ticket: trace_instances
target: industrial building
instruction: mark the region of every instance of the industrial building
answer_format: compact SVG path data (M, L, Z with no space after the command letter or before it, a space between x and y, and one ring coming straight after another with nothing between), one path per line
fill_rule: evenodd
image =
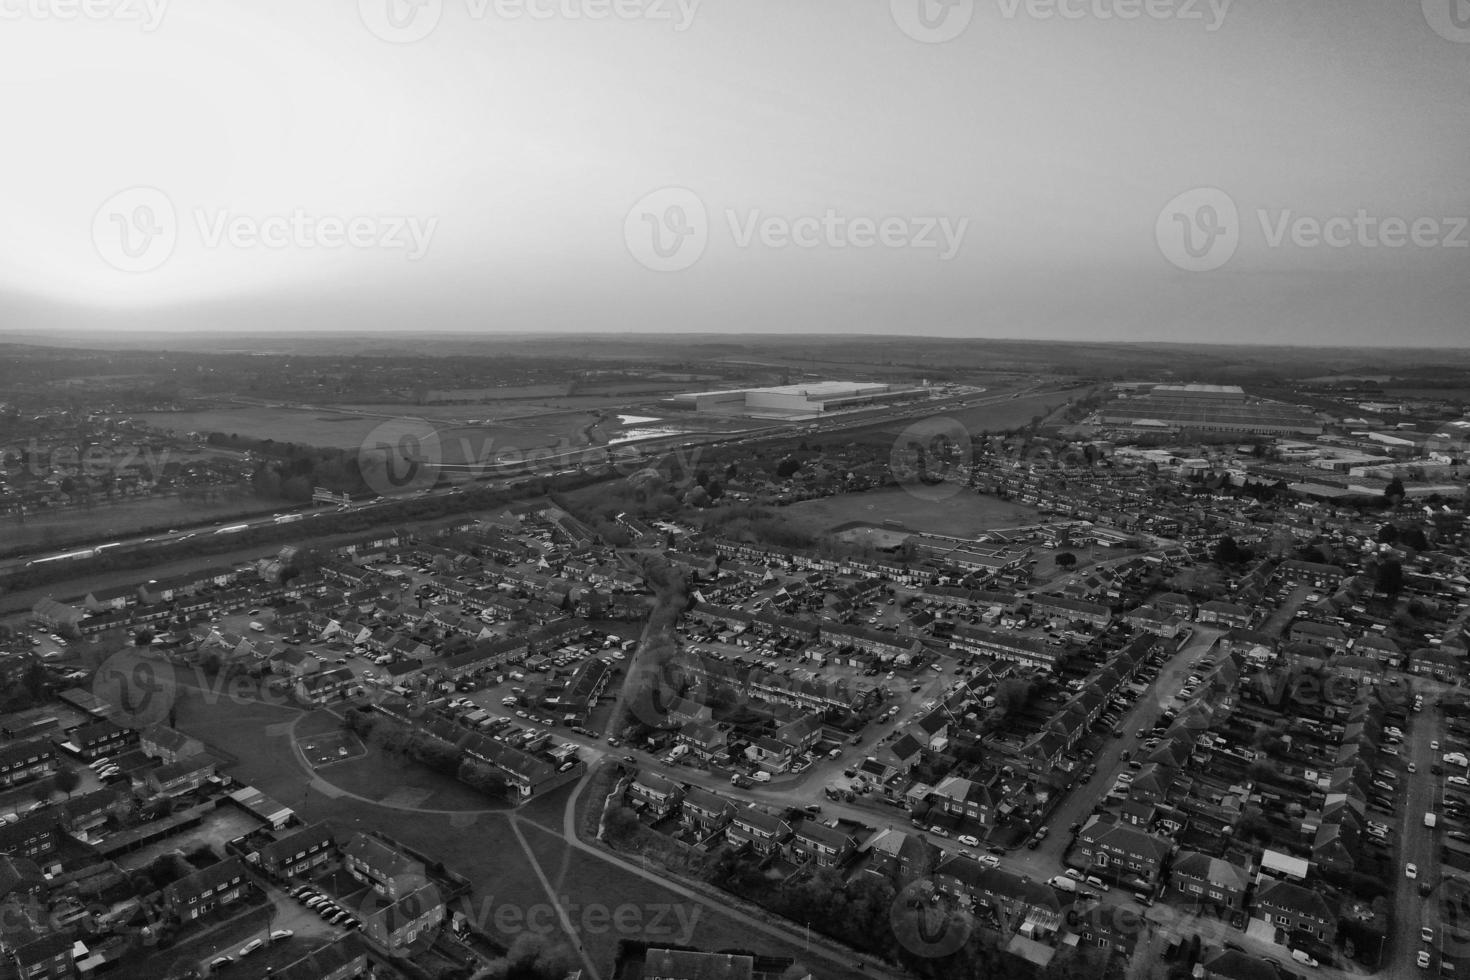
M822 381L774 387L734 389L679 394L665 400L664 407L675 410L765 418L798 419L811 418L835 411L928 398L929 388L873 382Z
M1289 404L1248 397L1241 387L1226 385L1173 385L1159 384L1137 395L1118 397L1100 412L1101 424L1148 431L1191 430L1270 435L1321 434L1323 423L1308 410Z

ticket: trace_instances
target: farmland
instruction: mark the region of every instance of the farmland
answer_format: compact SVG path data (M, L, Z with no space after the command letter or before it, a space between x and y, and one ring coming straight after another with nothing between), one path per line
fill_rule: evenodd
M782 515L788 523L810 534L821 535L855 522L863 522L881 526L884 521L896 521L908 530L973 538L989 530L1035 523L1040 519L1033 508L964 490L945 500L920 499L899 487L866 493L848 494L799 502L784 509Z

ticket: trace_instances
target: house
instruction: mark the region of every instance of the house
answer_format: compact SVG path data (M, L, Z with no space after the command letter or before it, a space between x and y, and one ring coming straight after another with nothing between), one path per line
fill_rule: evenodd
M162 724L156 724L144 729L140 734L139 747L149 757L171 763L183 758L196 755L205 751L205 744L199 739Z
M1057 933L1063 921L1061 902L1058 892L1045 883L982 864L977 860L963 855L954 855L942 861L933 873L933 882L937 888L972 908L988 908L999 922L1003 934L1018 932L1030 938Z
M43 811L22 818L14 823L0 824L0 856L28 859L40 864L55 851L58 845L57 819L47 812Z
M1081 621L1099 628L1105 627L1111 622L1112 612L1109 607L1101 604L1067 597L1041 595L1032 602L1032 614L1038 618L1067 623Z
M88 762L117 753L138 739L138 733L132 730L122 728L108 720L98 720L75 727L68 731L68 741L79 757Z
M85 612L71 605L62 603L48 597L38 601L32 608L32 616L43 623L52 630L75 629L85 617Z
M680 819L683 825L698 834L701 838L725 829L739 809L737 804L709 790L694 786L684 796Z
M343 866L353 876L371 886L375 891L395 900L427 880L423 863L404 854L378 837L358 832L342 849Z
M105 823L111 816L128 812L136 803L130 790L114 787L109 787L90 792L74 795L59 804L60 816L63 825L75 833L84 833Z
M19 980L70 980L79 976L73 956L73 939L64 932L55 932L15 947L9 954Z
M46 739L34 739L0 746L0 789L8 788L50 774L58 767L54 747Z
M308 704L325 704L337 698L347 696L358 683L356 676L349 667L336 667L330 670L299 676L294 683L293 692L298 700Z
M1170 889L1186 902L1212 905L1233 910L1243 910L1249 879L1245 870L1225 860L1195 851L1186 850L1180 852L1173 863Z
M860 848L870 856L866 871L889 878L899 886L915 878L925 876L933 870L943 852L921 835L889 828L875 832Z
M710 720L685 725L676 736L677 743L688 745L692 754L704 760L723 759L728 756L728 733Z
M1138 938L1150 925L1139 912L1127 907L1110 905L1104 902L1081 908L1075 907L1068 910L1066 919L1068 927L1084 944L1127 956L1131 956Z
M963 817L986 826L992 824L995 814L996 800L987 786L963 777L949 776L941 780L929 794L929 801L946 814Z
M805 820L798 824L786 847L790 859L796 862L812 862L819 868L829 868L839 866L856 851L856 841L851 834L838 828L829 827L814 820Z
M219 906L230 904L242 897L251 886L244 864L239 858L230 858L164 886L163 897L168 908L177 918L186 923L206 914Z
M431 940L443 923L445 916L445 905L440 891L431 883L425 881L396 899L383 896L369 897L358 913L364 934L377 945L391 951L398 951L410 946L420 939Z
M1264 879L1257 887L1254 913L1255 917L1289 933L1305 933L1329 945L1335 941L1338 915L1320 890L1287 881Z
M728 843L737 848L748 846L759 854L766 855L776 851L792 834L791 826L783 819L767 812L753 804L736 813L725 831Z
M679 807L683 794L682 789L672 781L654 772L643 770L634 778L627 791L627 797L630 805L649 814L656 820L666 817Z
M347 980L365 974L368 968L368 947L356 932L349 932L326 945L318 947L299 959L275 970L272 974L273 980Z
M1200 604L1196 616L1198 622L1245 630L1250 629L1254 618L1250 609L1246 606L1237 603L1218 600L1210 600Z
M323 864L335 854L336 842L332 827L324 822L311 825L264 846L257 853L261 867L273 876L280 878L304 874L312 868Z
M1094 819L1077 834L1074 853L1085 868L1104 877L1119 880L1131 879L1150 887L1154 884L1171 849L1170 841L1125 824Z
M215 775L218 767L218 759L207 753L200 753L171 763L167 763L147 773L146 784L152 793L173 796L178 796L196 790L203 785L207 779Z

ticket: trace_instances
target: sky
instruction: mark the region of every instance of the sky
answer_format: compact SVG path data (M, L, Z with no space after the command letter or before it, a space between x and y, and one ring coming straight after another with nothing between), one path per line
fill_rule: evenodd
M133 328L191 330L848 333L1063 339L1465 346L1470 305L1470 1L1345 4L1340 0L362 0L0 0L0 185L8 191L0 231L0 323L12 329Z

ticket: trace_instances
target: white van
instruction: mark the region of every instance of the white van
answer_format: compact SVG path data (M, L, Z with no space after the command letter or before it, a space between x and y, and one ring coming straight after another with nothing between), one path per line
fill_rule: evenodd
M262 624L258 622L253 621L249 624L249 628L253 631L258 632L265 632L266 627Z

